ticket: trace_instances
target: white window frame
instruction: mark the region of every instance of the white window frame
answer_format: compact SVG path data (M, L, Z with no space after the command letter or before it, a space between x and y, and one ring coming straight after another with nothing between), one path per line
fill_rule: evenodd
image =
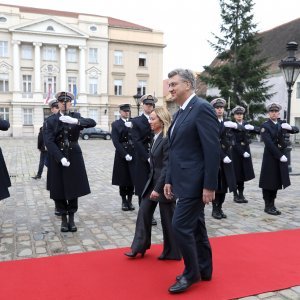
M31 93L32 91L32 75L26 74L24 75L22 75L22 83L23 93Z
M33 56L33 47L30 45L26 44L22 44L21 47L21 58L27 60L32 60Z
M33 125L33 109L31 108L23 108L23 125L24 125L28 126Z
M8 57L8 41L0 41L0 57Z
M3 74L0 74L0 93L2 93L9 92L9 75L5 73L1 73Z
M76 85L76 90L77 88L77 78L74 76L69 76L68 79L68 91L72 93L74 93L74 88Z
M95 120L96 123L99 123L98 117L99 115L98 109L90 108L88 111L88 117L94 120Z
M0 107L0 118L2 118L4 120L9 121L9 108L5 107Z
M47 76L49 77L44 77L44 81L43 86L45 96L46 98L49 92L49 88L50 86L51 90L50 98L54 96L56 92L57 86L56 76Z
M73 47L69 47L71 48L67 48L67 62L76 62L78 61L77 54L77 49Z
M296 99L300 99L300 82L297 82L296 85Z
M115 50L114 53L114 64L117 65L123 65L123 51L117 50Z
M89 80L89 94L93 95L97 95L98 93L98 78L90 77Z
M147 85L147 81L145 80L140 80L138 81L137 94L144 95L146 94Z
M43 49L43 60L48 61L56 61L57 59L57 50L55 46L44 46Z
M143 52L140 52L139 55L139 67L146 67L147 65L147 54Z
M114 95L118 96L122 96L123 84L123 80L117 79L115 79L114 82Z
M89 63L98 63L98 48L89 48Z

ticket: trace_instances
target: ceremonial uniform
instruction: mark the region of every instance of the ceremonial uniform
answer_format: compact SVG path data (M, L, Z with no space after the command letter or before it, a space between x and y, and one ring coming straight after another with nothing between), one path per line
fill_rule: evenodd
M0 150L0 200L2 200L9 197L10 195L8 188L9 187L11 186L11 182L10 179L6 165L2 152L1 147ZM9 129L10 125L8 121L0 119L0 130L5 131L6 131Z
M258 126L253 126L247 122L243 120L243 115L245 110L242 106L237 106L231 111L237 123L245 128L245 130L233 131L234 139L234 143L232 149L232 156L233 164L237 185L236 189L234 191L234 201L238 203L246 203L249 201L244 198L244 182L251 180L255 177L250 149L251 138L251 134L259 134L260 130ZM238 121L240 118L240 122Z
M273 103L266 107L270 115L270 119L261 125L261 137L265 145L262 163L259 183L259 187L262 188L263 197L265 204L265 212L272 215L280 215L281 213L275 206L275 199L277 195L277 190L288 187L290 183L288 167L287 150L288 144L285 135L287 133L291 134L298 133L299 129L295 126L291 126L285 122L276 119L276 115L282 107L279 104Z
M68 115L61 115L61 107L59 112L48 117L44 124L44 139L49 155L49 160L47 178L47 188L50 192L50 198L55 201L57 210L62 214L62 224L61 231L76 231L77 229L74 223L74 214L78 208L78 197L86 195L90 193L90 189L84 163L81 149L78 143L79 133L84 128L94 127L97 123L92 119L84 118L77 112L69 112ZM59 105L63 105L64 101L70 102L75 97L70 93L61 92L56 95ZM69 224L66 224L66 219L67 213L69 216Z
M133 177L134 175L134 160L132 159L134 155L134 149L132 140L131 135L131 128L125 126L125 122L129 120L126 118L121 117L120 119L113 122L112 125L112 140L115 147L115 153L113 169L112 180L112 185L119 185L119 192L122 199L122 211L134 210L134 206L132 204L132 198L134 191ZM121 115L128 113L129 117L130 108L130 104L124 104L120 106L120 111Z

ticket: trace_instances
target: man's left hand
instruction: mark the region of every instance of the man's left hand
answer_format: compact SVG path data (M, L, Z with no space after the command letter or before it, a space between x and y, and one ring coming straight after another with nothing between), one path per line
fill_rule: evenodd
M203 195L202 199L205 204L209 204L211 202L215 199L215 191L213 190L209 190L204 188L203 191Z
M70 117L71 116L60 116L59 120L64 123L73 124L78 124L78 119Z

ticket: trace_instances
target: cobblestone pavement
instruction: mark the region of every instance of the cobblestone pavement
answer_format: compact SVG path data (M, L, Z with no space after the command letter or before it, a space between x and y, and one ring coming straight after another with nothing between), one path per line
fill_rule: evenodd
M16 139L12 138L2 138L0 143L11 177L12 185L10 189L11 197L0 202L0 261L14 260L81 252L130 246L134 233L137 210L130 212L121 212L121 202L118 193L118 187L111 185L111 176L114 153L114 148L111 141L97 140L80 141L83 152L92 193L79 199L79 210L75 217L78 228L78 233L60 233L60 219L54 216L54 203L49 197L49 192L45 189L46 181L46 169L39 181L31 178L37 171L39 159L39 153L35 146L37 142L35 138ZM237 204L232 201L232 194L227 196L224 206L224 210L228 216L228 219L216 220L211 217L211 206L207 207L206 214L208 232L211 237L267 231L273 231L300 227L300 210L299 206L300 196L299 190L300 176L291 176L292 185L284 191L278 191L277 206L282 212L281 218L268 215L263 212L263 202L258 184L259 175L262 156L262 144L254 142L251 146L255 170L257 175L255 179L246 184L245 193L249 204ZM300 286L289 289L243 298L248 300L257 299L300 299ZM300 173L300 147L292 150L292 160L293 172ZM162 233L160 225L153 227L152 242L157 243L162 243ZM133 201L137 207L137 197ZM159 221L159 216L156 211L156 217Z

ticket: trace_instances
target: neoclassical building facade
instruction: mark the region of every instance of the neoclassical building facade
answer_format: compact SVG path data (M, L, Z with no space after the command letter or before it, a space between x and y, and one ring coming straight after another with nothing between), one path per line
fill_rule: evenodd
M90 117L96 120L98 126L104 129L109 129L112 121L118 118L118 106L123 103L129 103L135 106L134 94L155 93L162 105L163 94L162 81L163 33L145 27L109 17L7 5L0 5L0 117L10 121L11 127L8 132L0 132L0 135L19 136L33 136L38 134L39 128L50 113L47 103L58 91L65 90L75 93L76 99L74 109L80 112L83 116ZM132 115L136 115L134 106Z

